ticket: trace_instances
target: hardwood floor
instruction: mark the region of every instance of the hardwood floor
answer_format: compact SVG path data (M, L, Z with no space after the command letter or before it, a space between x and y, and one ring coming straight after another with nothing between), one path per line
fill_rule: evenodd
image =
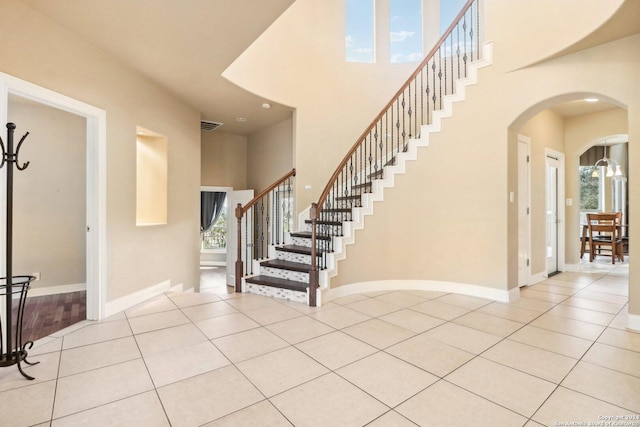
M73 324L86 319L86 291L77 292L33 297L28 297L25 306L23 326L23 342L34 341L40 338L45 337L55 332L65 328ZM18 312L16 307L14 313Z

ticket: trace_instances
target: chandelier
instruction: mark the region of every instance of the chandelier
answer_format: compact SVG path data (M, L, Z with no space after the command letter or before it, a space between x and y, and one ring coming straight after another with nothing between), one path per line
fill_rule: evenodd
M617 178L623 176L620 165L614 160L607 157L607 145L605 141L603 158L598 160L595 164L593 172L591 177L598 178L599 176L599 166L605 167L606 164L606 177L612 177ZM615 166L615 171L613 170Z

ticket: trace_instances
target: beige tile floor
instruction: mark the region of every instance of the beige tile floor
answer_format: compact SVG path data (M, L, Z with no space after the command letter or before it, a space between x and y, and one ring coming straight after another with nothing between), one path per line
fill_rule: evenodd
M37 379L27 382L13 367L0 369L0 426L406 426L515 426L604 425L604 417L628 416L627 426L640 426L640 384L640 333L626 330L628 265L583 264L581 272L564 273L522 290L521 300L505 304L468 296L411 290L352 295L317 308L255 295L227 293L226 288L210 287L206 294L168 293L100 322L85 321L38 341L30 353L30 359L41 363L25 369Z

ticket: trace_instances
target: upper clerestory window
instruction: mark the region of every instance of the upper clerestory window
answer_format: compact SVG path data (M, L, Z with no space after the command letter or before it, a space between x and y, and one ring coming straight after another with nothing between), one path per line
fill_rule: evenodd
M345 0L345 36L346 58L346 62L375 63L374 37L374 0Z
M422 11L421 0L390 0L390 63L418 62L423 58L422 45Z

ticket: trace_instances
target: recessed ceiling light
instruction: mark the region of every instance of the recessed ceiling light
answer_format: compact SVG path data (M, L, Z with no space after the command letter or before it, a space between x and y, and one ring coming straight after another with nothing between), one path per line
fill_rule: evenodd
M598 100L598 98L585 98L584 101L594 103L592 102L597 102Z
M269 109L273 106L269 103L263 103L262 106L263 109Z
M247 118L243 117L238 117L237 116L236 121L241 122L246 122L247 120Z

